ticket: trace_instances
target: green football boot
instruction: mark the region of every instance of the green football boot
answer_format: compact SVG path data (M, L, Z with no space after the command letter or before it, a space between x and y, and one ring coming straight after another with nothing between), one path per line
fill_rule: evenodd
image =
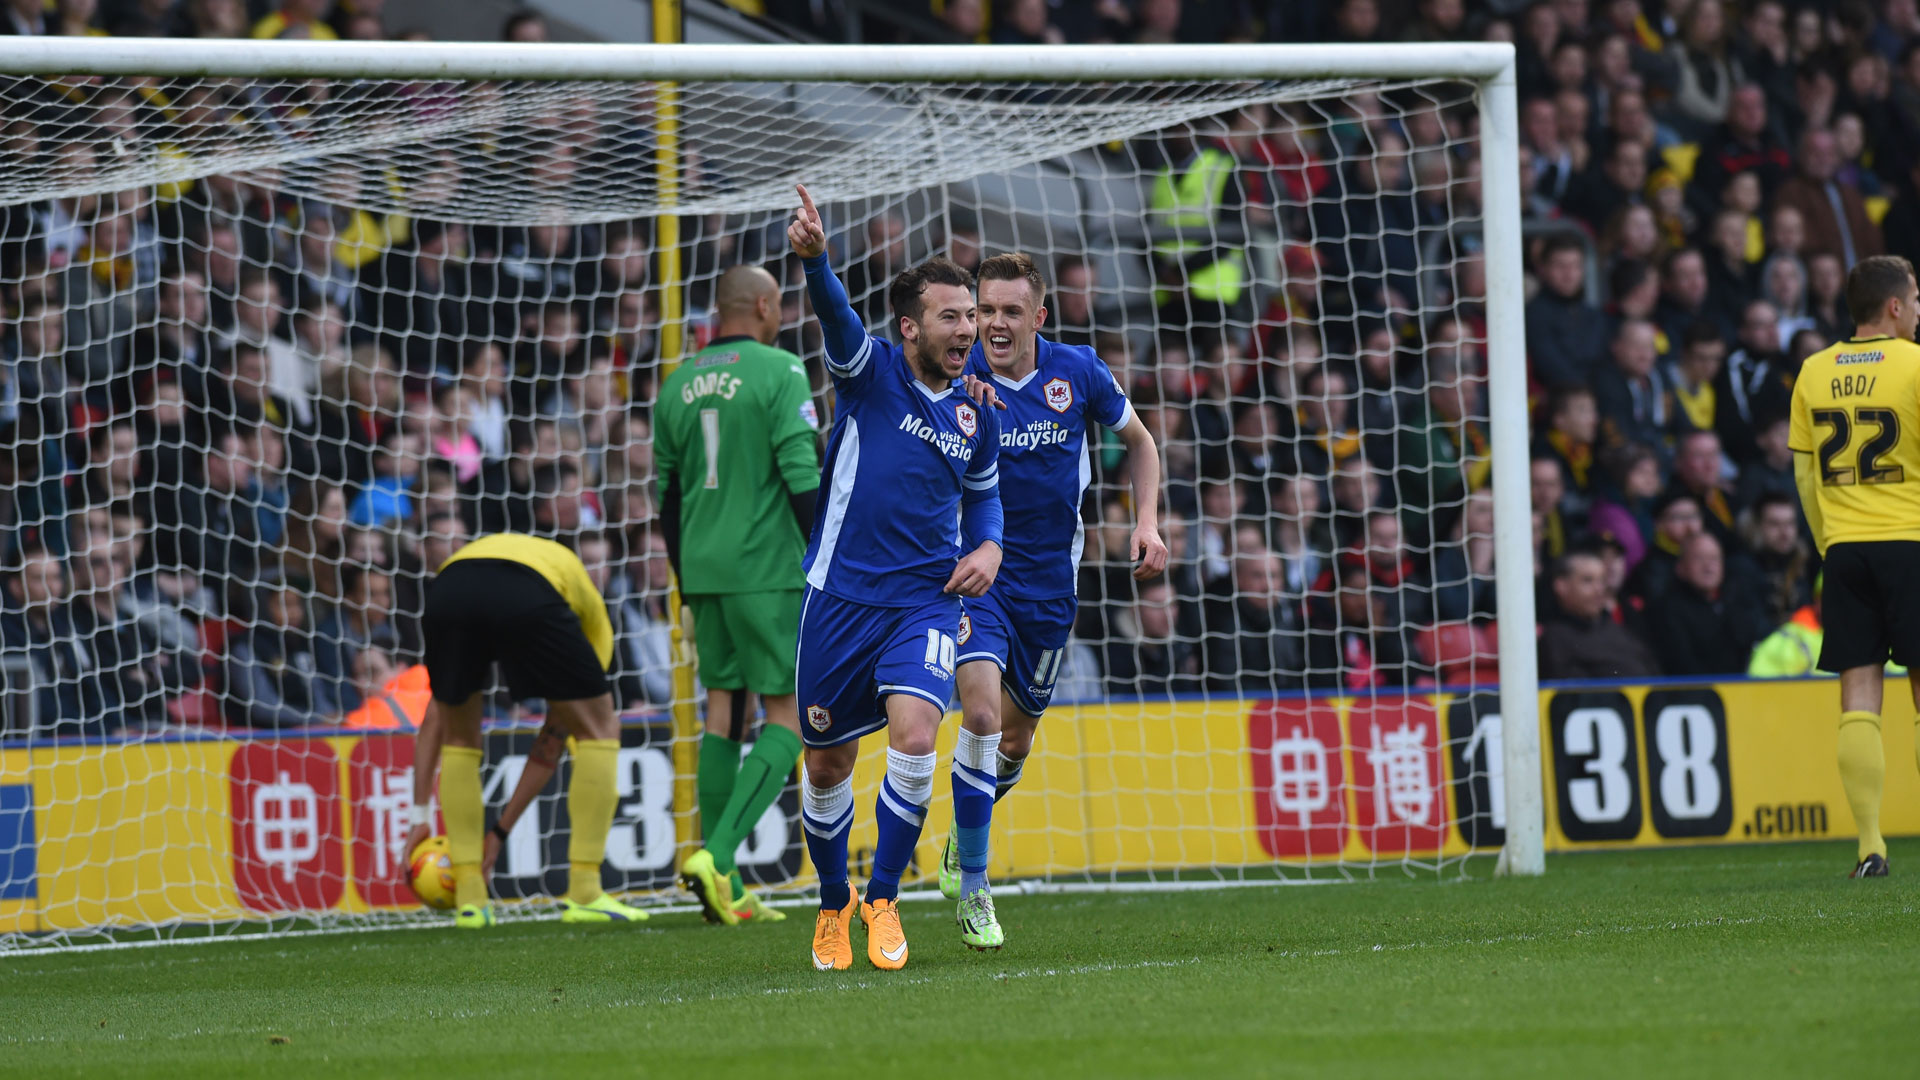
M984 888L970 894L959 902L956 915L961 931L962 942L971 948L980 951L999 950L1004 944L1004 933L997 919L991 894Z
M644 910L624 903L604 893L593 901L583 905L570 899L563 899L561 922L571 924L597 924L646 922L650 914Z
M464 905L458 908L455 917L455 927L462 929L483 929L495 926L495 916L491 904L481 904L477 905Z

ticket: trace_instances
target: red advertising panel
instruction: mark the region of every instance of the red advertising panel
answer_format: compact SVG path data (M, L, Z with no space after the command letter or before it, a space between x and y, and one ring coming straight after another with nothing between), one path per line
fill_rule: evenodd
M1362 842L1376 855L1437 851L1444 842L1446 813L1441 755L1440 725L1431 698L1386 697L1353 702L1347 717L1353 748L1356 821Z
M252 911L273 912L327 909L338 903L344 891L344 855L341 836L337 756L325 741L244 742L234 753L230 769L234 882L241 902Z
M1257 703L1250 715L1249 732L1257 832L1264 851L1277 858L1338 855L1345 846L1347 829L1341 731L1337 711L1325 703L1299 701Z
M417 906L418 900L402 881L407 855L403 848L410 826L413 784L412 768L414 739L409 736L370 736L359 741L349 755L349 791L352 814L353 874L358 892L373 907Z

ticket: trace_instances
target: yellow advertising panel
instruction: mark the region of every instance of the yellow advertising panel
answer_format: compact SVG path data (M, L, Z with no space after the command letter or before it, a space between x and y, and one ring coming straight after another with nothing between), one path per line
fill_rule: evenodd
M1021 785L997 807L992 872L1000 880L1284 864L1426 862L1499 846L1505 824L1497 697L1489 693L1360 699L1190 702L1063 707L1049 713ZM158 740L124 744L0 749L0 933L264 918L302 912L355 913L416 907L401 879L411 788L411 736L374 735L307 738ZM1704 685L1600 686L1548 690L1540 698L1548 850L1851 837L1854 829L1834 763L1836 688L1832 681L1741 682ZM619 805L603 880L616 892L672 889L682 842L670 729L643 722L622 732ZM567 828L563 785L554 783L510 834L492 884L504 898L552 896L565 889ZM1920 834L1920 782L1906 685L1889 683L1885 733L1888 767L1883 826L1890 834ZM787 792L742 846L741 869L756 884L805 884L810 878L793 793ZM858 820L851 842L855 878L868 873L875 832L870 808L885 761L876 738L854 772ZM522 774L532 729L491 732L484 792L499 806ZM930 877L948 829L951 806L941 777L910 877ZM946 758L959 725L951 716L938 747Z

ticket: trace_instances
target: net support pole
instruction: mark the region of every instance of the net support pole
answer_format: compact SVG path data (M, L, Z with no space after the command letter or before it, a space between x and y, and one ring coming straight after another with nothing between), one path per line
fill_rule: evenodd
M1500 684L1499 707L1504 780L1505 840L1496 868L1497 875L1544 874L1544 829L1534 599L1527 393L1516 79L1511 58L1502 71L1483 83L1480 98L1484 256L1486 269L1490 427L1491 431Z
M661 325L658 343L662 380L677 367L685 350L685 336L681 249L677 211L681 171L678 84L663 81L657 88L655 123L655 160L657 191L664 211L657 217L654 244L657 259ZM697 808L697 767L702 727L695 700L696 686L694 653L686 633L685 611L677 577L672 582L669 599L673 665L671 718L676 807ZM657 45L678 45L682 39L683 11L680 0L652 0L653 39ZM701 832L696 813L675 814L677 847L684 851L699 846Z

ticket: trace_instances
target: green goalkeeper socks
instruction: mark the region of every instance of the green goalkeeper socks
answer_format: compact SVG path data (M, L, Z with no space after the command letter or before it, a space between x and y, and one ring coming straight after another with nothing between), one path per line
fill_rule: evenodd
M702 819L716 823L706 830L706 848L712 855L717 869L728 874L736 873L735 854L741 842L752 830L768 807L775 801L791 774L802 749L798 736L784 727L765 724L752 750L739 766L737 782L724 809L716 819ZM705 759L703 743L702 780L704 794Z
M736 786L736 779L741 767L741 743L724 736L709 732L704 734L700 745L696 783L702 837L710 840L715 832Z

